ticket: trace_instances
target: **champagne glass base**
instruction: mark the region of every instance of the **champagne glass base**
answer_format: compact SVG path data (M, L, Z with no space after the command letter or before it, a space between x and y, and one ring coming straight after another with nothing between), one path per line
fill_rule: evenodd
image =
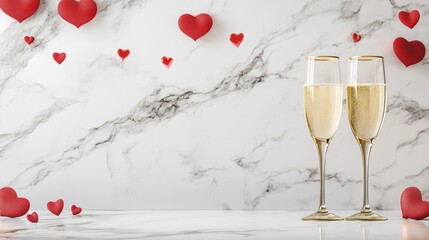
M311 220L318 221L341 221L345 219L335 214L331 213L326 210L320 211L320 210L307 216L302 218L303 221L313 221Z
M346 218L347 221L384 221L388 220L387 218L380 215L371 211L365 210L363 210Z

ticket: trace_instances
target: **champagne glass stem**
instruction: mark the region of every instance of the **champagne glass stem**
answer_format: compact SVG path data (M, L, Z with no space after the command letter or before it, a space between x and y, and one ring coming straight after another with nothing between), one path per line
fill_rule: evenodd
M344 220L344 218L340 217L335 214L328 211L325 205L325 171L326 155L329 144L330 139L324 140L313 138L317 148L319 158L320 180L320 198L319 207L317 211L307 216L302 218L302 220L314 220L335 221Z
M317 148L319 159L320 179L320 196L319 207L318 212L327 212L327 210L325 204L325 175L326 155L328 147L329 146L328 141L324 141L316 139L315 140L315 141Z
M371 212L371 210L369 204L369 166L370 154L372 147L372 143L368 141L360 140L360 147L362 155L363 169L363 182L364 180L363 189L363 206L362 211L365 212Z

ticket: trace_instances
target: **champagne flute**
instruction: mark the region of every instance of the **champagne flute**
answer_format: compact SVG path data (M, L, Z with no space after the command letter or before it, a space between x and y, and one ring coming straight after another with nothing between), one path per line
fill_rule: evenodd
M325 205L325 175L326 155L328 147L338 127L341 115L342 103L342 86L340 81L339 64L339 58L335 56L310 56L308 59L308 70L307 83L304 87L304 106L307 125L310 133L317 148L319 158L320 180L320 193L319 206L318 210L314 213L302 218L302 220L343 220L343 218L329 212Z
M384 120L386 108L386 90L384 64L383 57L379 56L354 56L349 58L350 68L349 82L347 86L347 106L349 123L353 133L360 147L363 165L363 206L361 211L345 219L348 220L362 220L377 221L386 220L388 219L372 211L369 204L369 167L370 153L373 143L377 136Z

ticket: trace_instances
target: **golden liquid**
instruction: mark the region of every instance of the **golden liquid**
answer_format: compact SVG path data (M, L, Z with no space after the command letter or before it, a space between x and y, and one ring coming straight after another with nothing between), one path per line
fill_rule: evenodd
M327 140L332 138L335 132L338 127L341 115L342 103L342 88L341 84L323 84L319 85L304 85L304 106L307 123L310 133L314 138L322 140Z
M372 141L376 138L381 127L384 119L386 108L386 84L363 84L361 85L347 86L347 105L349 122L354 135L359 140Z

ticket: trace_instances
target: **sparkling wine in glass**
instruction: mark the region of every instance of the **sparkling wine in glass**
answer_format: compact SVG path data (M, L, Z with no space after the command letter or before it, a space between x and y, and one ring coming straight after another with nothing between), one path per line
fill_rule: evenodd
M339 58L335 56L310 56L308 59L308 70L307 83L304 87L304 107L307 124L310 133L317 148L319 159L320 181L320 192L319 207L316 212L302 218L302 220L343 220L343 218L329 212L326 207L325 202L325 175L326 155L328 147L338 127L341 115L342 103L342 86L340 81L339 64Z
M349 61L350 69L349 82L347 86L347 105L348 117L351 129L360 147L363 165L363 207L359 212L345 219L348 220L362 220L377 221L386 220L388 219L372 211L369 204L369 162L371 149L375 139L376 139L383 123L386 109L386 89L384 65L383 57L379 56L352 56Z

